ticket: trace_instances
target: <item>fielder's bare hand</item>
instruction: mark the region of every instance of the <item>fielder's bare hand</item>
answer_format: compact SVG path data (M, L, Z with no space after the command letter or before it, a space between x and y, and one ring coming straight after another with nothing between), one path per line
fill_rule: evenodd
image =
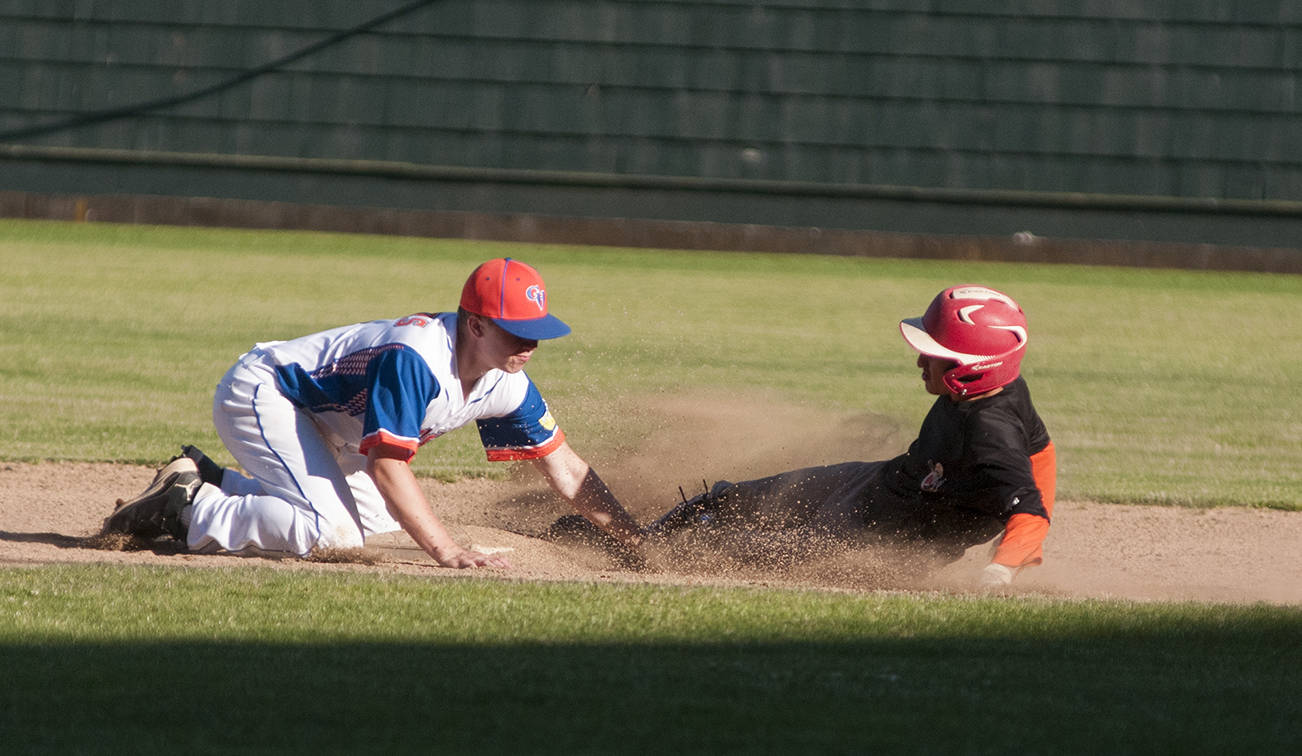
M505 569L510 569L511 565L508 559L500 555L492 555L457 547L455 551L450 549L444 550L437 550L431 555L438 562L440 566L460 569L486 567Z

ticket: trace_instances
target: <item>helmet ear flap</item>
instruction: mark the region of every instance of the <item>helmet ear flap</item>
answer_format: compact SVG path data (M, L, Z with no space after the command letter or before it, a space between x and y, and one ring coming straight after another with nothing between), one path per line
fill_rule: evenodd
M943 381L951 393L961 397L967 395L969 382L962 379L972 377L970 371L961 364L943 374Z
M1025 351L1025 341L1015 349L1002 355L987 359L960 365L944 374L943 380L952 393L960 397L984 393L1006 385L1016 379L1020 373L1020 363Z

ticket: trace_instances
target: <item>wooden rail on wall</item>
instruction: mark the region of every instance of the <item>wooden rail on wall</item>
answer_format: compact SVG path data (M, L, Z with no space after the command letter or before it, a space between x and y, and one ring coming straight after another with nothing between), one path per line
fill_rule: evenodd
M1130 266L1302 274L1302 249L1134 241L1065 239L1017 234L1010 236L945 235L680 221L390 209L217 198L140 195L71 195L0 191L0 217L142 224L308 230L541 243L651 248L824 254L881 257Z

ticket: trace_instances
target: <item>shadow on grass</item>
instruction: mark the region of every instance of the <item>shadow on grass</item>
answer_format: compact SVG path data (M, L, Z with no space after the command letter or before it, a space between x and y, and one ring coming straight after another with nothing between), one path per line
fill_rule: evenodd
M892 639L848 643L582 644L458 645L375 643L296 644L147 642L105 645L24 643L0 645L5 681L0 699L0 733L7 752L220 752L547 753L856 752L967 753L1298 752L1296 650L1273 646L1281 628L1272 624L1237 638L1197 639L1187 646L1172 637L1021 640Z

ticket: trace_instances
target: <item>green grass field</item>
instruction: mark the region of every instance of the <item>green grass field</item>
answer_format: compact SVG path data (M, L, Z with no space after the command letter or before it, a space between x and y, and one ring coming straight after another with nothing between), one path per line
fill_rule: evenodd
M696 752L1139 753L1296 753L1302 608L622 585L533 583L442 574L414 577L335 570L269 570L233 562L223 569L56 566L0 569L0 753L231 752L429 753L471 749L526 753ZM219 449L209 421L210 391L225 368L251 344L363 319L452 307L468 269L489 256L514 255L543 269L553 308L576 333L541 350L529 368L572 437L596 463L638 448L627 410L645 398L699 391L778 396L795 405L885 417L909 437L929 403L895 325L952 282L983 282L1016 295L1030 316L1033 337L1024 370L1060 451L1060 497L1200 506L1227 504L1302 509L1302 414L1291 371L1302 362L1302 279L1288 276L515 245L358 236L0 221L0 462L53 459L159 462L184 440ZM455 433L422 450L418 470L440 476L500 474L483 463L473 433Z
M329 574L310 577L266 569L181 570L92 567L12 569L0 573L0 663L6 671L0 726L10 753L136 752L517 753L1289 753L1302 743L1298 729L1299 611L1293 608L895 595L842 595L795 591L526 583Z
M6 304L0 334L0 459L120 460L155 464L187 439L220 449L209 422L212 386L230 364L256 342L284 338L359 320L454 307L468 269L491 256L512 255L536 264L547 277L553 310L573 325L574 335L542 346L529 369L570 435L596 463L638 449L639 426L627 422L629 407L653 397L710 392L764 392L796 405L883 416L910 438L930 402L896 325L900 318L920 314L936 291L956 282L983 282L1014 294L1029 314L1033 337L1024 366L1038 406L1060 450L1060 496L1066 498L1196 505L1302 506L1302 409L1292 373L1302 357L1302 278L1290 276L1027 265L515 245L305 233L279 233L0 221L1 297ZM470 431L451 434L417 457L418 470L446 476L494 474Z

